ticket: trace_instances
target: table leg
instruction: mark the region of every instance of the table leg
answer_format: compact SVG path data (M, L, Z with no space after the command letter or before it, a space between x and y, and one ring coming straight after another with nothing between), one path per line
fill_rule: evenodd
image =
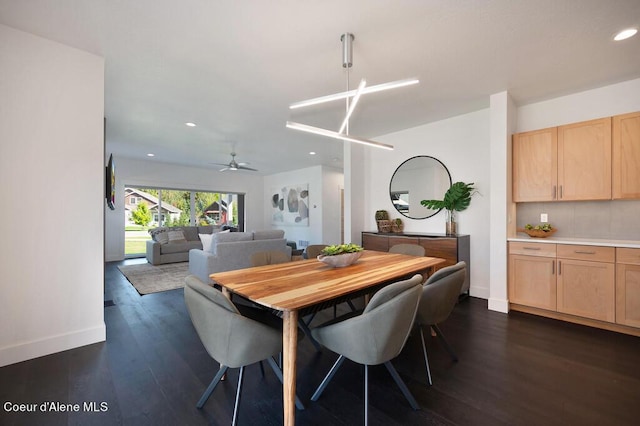
M293 426L295 423L295 406L296 384L296 369L298 321L298 311L283 311L283 391L284 413L283 420L284 426Z

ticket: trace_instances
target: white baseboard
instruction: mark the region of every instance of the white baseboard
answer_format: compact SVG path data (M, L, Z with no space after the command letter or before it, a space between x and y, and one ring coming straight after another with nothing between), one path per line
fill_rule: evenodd
M36 358L95 343L106 341L106 327L103 321L101 325L91 328L53 336L37 340L26 342L22 342L16 345L0 348L0 367Z
M508 300L501 299L489 298L488 301L488 309L494 311L505 313L509 313L509 304Z

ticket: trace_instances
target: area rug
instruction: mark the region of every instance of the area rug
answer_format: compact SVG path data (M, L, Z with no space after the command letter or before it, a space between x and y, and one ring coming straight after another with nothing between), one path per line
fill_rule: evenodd
M184 281L188 274L188 262L183 262L179 263L173 263L154 266L148 263L141 264L123 265L117 267L141 295L160 292L184 287Z

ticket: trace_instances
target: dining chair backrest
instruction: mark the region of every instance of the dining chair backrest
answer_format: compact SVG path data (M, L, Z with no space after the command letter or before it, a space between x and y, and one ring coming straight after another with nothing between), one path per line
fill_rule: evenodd
M185 281L184 296L188 311L196 331L209 355L220 363L231 368L237 368L257 362L280 353L282 345L282 335L280 331L261 323L245 317L241 315L233 303L218 290L204 283L195 276L188 276Z
M462 261L454 265L440 269L433 274L424 284L417 315L417 322L421 324L428 325L437 324L443 321L450 315L458 300L466 275L466 263Z
M250 261L252 266L261 266L275 264L285 263L291 261L290 257L287 253L280 251L266 251L262 252L257 252L251 255Z
M389 253L393 253L404 254L421 257L425 257L425 249L423 246L416 244L409 244L403 243L401 244L397 244L393 246L389 249Z
M321 244L317 244L315 245L311 245L307 246L306 251L305 249L307 259L313 259L317 258L317 257L323 249L327 247L327 245Z
M422 288L422 275L415 275L411 279L400 281L385 287L374 295L361 315L327 326L325 330L321 327L313 330L314 336L319 333L319 341L333 351L361 364L376 365L384 363L396 357L401 351L407 339L414 320Z

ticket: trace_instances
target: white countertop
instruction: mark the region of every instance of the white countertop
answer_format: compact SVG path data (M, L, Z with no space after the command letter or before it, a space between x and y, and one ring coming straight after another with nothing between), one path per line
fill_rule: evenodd
M543 238L521 237L515 237L513 238L508 238L507 241L522 242L529 242L553 244L577 244L582 245L605 246L611 247L634 248L640 248L640 241L628 240L615 240L603 239L581 238L571 238L553 237Z

